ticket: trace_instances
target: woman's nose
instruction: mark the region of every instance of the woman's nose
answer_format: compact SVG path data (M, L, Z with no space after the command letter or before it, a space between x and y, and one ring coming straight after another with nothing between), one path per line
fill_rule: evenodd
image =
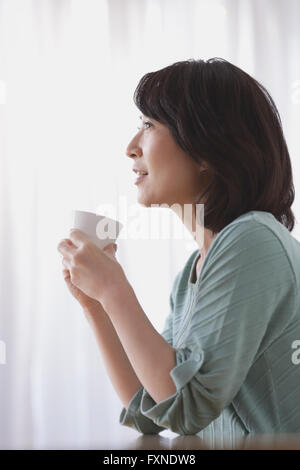
M137 157L141 157L142 156L142 152L141 148L137 146L132 146L131 144L127 147L126 151L126 155L131 158Z

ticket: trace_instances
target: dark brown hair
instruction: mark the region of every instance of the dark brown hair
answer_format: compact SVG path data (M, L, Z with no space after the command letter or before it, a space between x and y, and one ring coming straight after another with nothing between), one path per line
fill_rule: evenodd
M275 104L267 90L256 80L238 67L223 59L215 57L206 61L191 59L175 63L157 71L145 74L140 80L134 93L134 101L139 110L146 116L165 124L178 145L195 161L207 167L212 176L210 183L195 200L195 204L200 202L205 194L204 226L216 233L242 214L252 210L268 211L291 232L294 228L295 218L291 208L295 195L290 157L283 133L281 120Z

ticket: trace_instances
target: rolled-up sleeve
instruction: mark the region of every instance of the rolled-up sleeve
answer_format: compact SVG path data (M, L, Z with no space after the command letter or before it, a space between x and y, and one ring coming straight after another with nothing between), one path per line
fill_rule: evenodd
M144 434L157 434L166 428L158 426L153 422L153 420L143 415L140 408L142 396L144 388L142 386L135 394L132 398L127 408L124 407L121 412L119 420L119 423L125 426L130 427Z
M182 435L196 434L210 424L231 403L245 380L250 368L259 356L278 335L284 326L283 307L295 294L295 278L287 256L280 240L268 227L256 222L245 222L230 228L216 241L203 265L198 291L194 293L193 303L188 324L180 343L174 345L176 353L176 366L169 372L176 387L176 393L157 404L144 388L140 389L139 413L151 420L156 425Z
M173 395L158 403L155 402L149 394L146 389L143 389L140 408L143 415L152 419L154 423L169 429L181 435L198 433L199 429L191 430L189 429L193 419L192 414L197 413L198 403L196 380L197 373L200 370L204 360L204 351L196 345L194 348L188 348L176 349L176 366L169 372L176 387L176 391ZM206 420L206 422L203 414L202 421L204 428L211 420L211 413L209 413ZM205 388L200 392L205 396Z

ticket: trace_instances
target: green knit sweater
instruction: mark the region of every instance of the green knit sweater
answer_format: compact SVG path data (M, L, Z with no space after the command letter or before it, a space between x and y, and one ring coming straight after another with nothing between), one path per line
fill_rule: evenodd
M292 358L295 351L293 342L300 339L300 244L282 224L270 213L262 211L251 211L240 216L221 230L211 244L203 264L200 276L196 280L196 264L200 254L199 250L194 251L175 278L170 297L170 313L166 318L162 336L176 351L176 365L170 373L176 387L176 393L157 404L144 387L140 388L132 398L127 408L122 409L119 422L144 434L156 434L166 429L182 435L196 434L213 440L215 436L226 436L233 440L237 437L255 433L285 433L300 432L300 366Z

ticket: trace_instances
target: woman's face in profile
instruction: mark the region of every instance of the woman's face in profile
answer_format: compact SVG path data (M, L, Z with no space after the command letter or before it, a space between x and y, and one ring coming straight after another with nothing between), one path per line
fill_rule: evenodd
M133 138L128 145L125 154L133 160L132 168L146 171L148 174L139 181L137 185L138 191L138 203L147 206L154 204L167 204L170 206L176 203L185 204L192 203L194 199L202 188L201 183L200 174L203 169L182 150L177 144L171 134L167 126L151 118L141 115L137 134Z

